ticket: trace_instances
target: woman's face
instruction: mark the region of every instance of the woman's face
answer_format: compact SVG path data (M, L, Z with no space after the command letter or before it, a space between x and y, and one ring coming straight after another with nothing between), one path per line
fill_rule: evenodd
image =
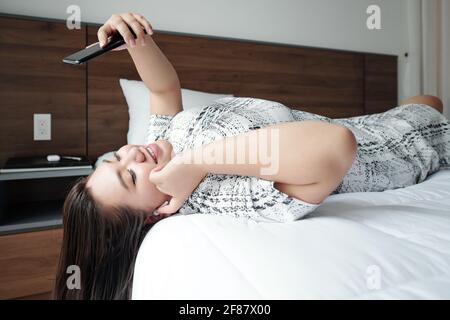
M97 167L89 179L86 186L91 188L93 197L103 205L116 206L126 206L135 209L144 210L148 212L152 212L171 197L159 191L154 184L149 181L149 175L152 169L158 166L164 166L169 162L173 155L173 149L171 143L165 140L160 140L152 144L146 146L140 145L126 145L120 148L115 154L113 160L104 160L102 164Z

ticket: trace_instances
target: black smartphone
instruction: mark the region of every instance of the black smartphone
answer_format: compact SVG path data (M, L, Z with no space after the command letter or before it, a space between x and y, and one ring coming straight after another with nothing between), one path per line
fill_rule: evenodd
M91 59L107 52L124 44L125 42L122 36L119 32L115 32L110 38L110 40L106 46L102 48L98 42L90 46L72 54L66 57L62 60L64 63L73 64L81 64ZM131 28L130 31L135 38L137 37Z

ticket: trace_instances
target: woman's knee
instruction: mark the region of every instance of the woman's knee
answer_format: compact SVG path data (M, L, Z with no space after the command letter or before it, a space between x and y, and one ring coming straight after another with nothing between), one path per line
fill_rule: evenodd
M442 113L443 111L443 104L441 100L438 97L430 95L419 95L407 99L401 102L401 105L414 103L417 104L425 104L430 106L437 110L438 112Z

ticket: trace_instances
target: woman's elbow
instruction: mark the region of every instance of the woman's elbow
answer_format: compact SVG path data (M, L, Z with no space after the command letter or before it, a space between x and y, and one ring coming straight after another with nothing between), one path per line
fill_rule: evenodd
M340 153L340 158L342 162L341 165L346 174L351 167L356 157L356 153L358 150L358 143L355 136L351 130L345 127L342 127L342 137L341 139L342 149Z
M332 160L333 164L333 168L336 174L340 176L344 176L348 172L352 165L355 159L357 152L358 144L355 136L351 130L343 126L338 126L337 131L335 136L336 140L336 146L333 150Z

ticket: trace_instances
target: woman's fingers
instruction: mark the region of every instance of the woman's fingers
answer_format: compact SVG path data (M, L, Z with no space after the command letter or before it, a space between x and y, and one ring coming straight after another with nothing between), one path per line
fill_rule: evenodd
M137 41L141 41L141 45L145 46L145 37L144 26L142 26L140 22L131 14L126 14L122 15L123 19L136 35Z
M145 30L146 30L147 34L152 35L153 33L153 28L150 23L149 23L147 19L146 19L141 15L137 14L133 14L134 18L139 21L142 26L144 26Z
M149 175L149 178L150 182L151 182L157 186L161 185L164 181L164 176L162 172L161 171L164 167L166 165L159 165L152 169Z
M122 36L127 44L133 47L136 45L135 37L130 30L134 32L138 41L141 41L142 45L145 45L145 34L144 29L149 35L153 34L153 29L151 25L142 15L133 13L124 13L122 14L113 14L107 22L103 26L99 28L97 34L99 41L101 47L104 47L109 41L108 37L113 35L115 32L119 32Z
M101 47L105 46L108 42L108 36L112 35L114 31L111 25L107 23L100 27L97 33L97 38L98 36L99 42Z
M156 210L159 214L165 215L169 215L174 213L178 211L181 206L183 205L184 201L179 201L181 200L175 197L172 197L169 203L160 207Z
M128 26L122 18L121 20L114 24L114 26L119 32L120 33L127 44L132 46L133 48L136 44L133 34L130 31L130 30Z

